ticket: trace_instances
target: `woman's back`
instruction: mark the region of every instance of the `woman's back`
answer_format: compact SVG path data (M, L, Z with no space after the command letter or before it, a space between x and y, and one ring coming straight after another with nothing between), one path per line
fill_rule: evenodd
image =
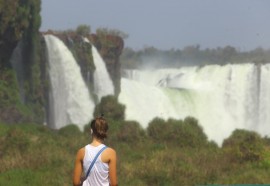
M100 154L97 159L92 168L89 175L86 179L83 184L83 186L90 186L94 185L94 186L98 185L103 186L109 186L109 168L108 163L106 163L102 162L101 158L101 154ZM106 145L103 144L101 144L97 146L96 147L92 145L86 145L85 148L85 153L83 161L83 169L85 174L85 176L87 172L91 163L99 151Z
M105 151L102 147L105 147L104 140L107 136L108 124L103 117L98 117L91 121L91 128L90 132L92 137L92 143L78 150L75 161L74 169L73 174L73 185L76 186L82 186L80 185L87 186L117 186L117 173L116 169L117 159L116 151L112 148L106 147ZM85 181L82 183L81 177L84 170L85 175L86 175L91 164L99 152L102 152L98 156L95 163Z

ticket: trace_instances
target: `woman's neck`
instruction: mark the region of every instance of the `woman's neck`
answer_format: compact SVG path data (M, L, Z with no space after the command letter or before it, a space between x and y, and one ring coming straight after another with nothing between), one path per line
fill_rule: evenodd
M93 139L91 143L91 145L96 146L101 145L99 144L103 144L104 141L100 139L98 139L95 137L93 137Z

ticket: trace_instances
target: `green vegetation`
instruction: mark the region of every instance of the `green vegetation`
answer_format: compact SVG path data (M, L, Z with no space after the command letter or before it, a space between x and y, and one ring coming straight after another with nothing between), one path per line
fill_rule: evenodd
M94 114L96 116L98 116L99 113L104 114L106 113L105 117L110 120L114 120L112 119L119 121L123 121L124 119L125 106L119 103L118 102L117 98L114 96L105 96L107 97L103 97L98 105L96 106Z
M0 70L4 68L9 68L12 66L9 62L10 57L14 49L19 41L23 38L29 37L33 38L32 33L37 32L40 25L41 19L39 14L40 10L40 0L23 0L25 1L17 0L8 1L4 0L0 0L0 10L1 14L0 19L1 24L0 31ZM32 39L27 41L32 42Z
M14 71L13 72L10 68L8 71L8 69L0 73L0 120L2 119L3 120L7 123L20 123L32 120L33 114L31 113L31 109L25 105L21 102L19 93L17 90L17 82Z
M76 30L76 33L79 35L86 37L91 33L91 29L89 25L79 25Z
M185 121L169 119L168 121L163 121L165 120L157 118L150 122L150 123L148 127L148 133L151 138L157 143L164 143L168 145L175 146L183 147L187 146L197 148L204 147L207 143L207 137L203 132L202 128L198 125L198 121L193 118L189 117L184 120ZM163 129L166 128L166 130Z
M101 36L106 36L108 35L121 37L122 39L126 39L128 38L128 34L120 30L116 29L102 28L98 28L97 30L96 28L96 33L97 35L103 37Z
M119 185L141 186L156 185L196 185L219 184L265 184L270 182L270 147L268 138L262 138L257 134L253 132L242 130L235 130L230 137L226 139L220 148L212 142L208 141L196 119L189 117L182 121L171 120L165 121L157 118L152 121L148 128L142 129L137 122L110 119L109 137L105 143L110 146L116 149L118 156L118 173ZM0 123L0 185L51 185L60 186L72 184L72 175L74 159L78 149L86 144L90 141L90 136L86 126L84 133L80 131L76 125L70 125L58 130L49 129L44 126L32 124L14 125L8 125Z
M82 41L82 37L81 39L82 34L86 34L87 31L83 29L88 29L84 26L79 26L77 29L78 32L80 32L80 34L75 36L74 38L70 37L67 33L66 37L66 41L65 39L64 41L69 48L69 49L72 53L75 59L80 66L81 70L81 72L86 82L87 82L88 75L89 71L91 75L93 74L96 68L95 67L92 54L92 47L89 43Z
M250 161L251 162L255 162L264 159L263 154L264 156L264 148L263 139L256 133L243 130L235 130L229 138L224 141L223 146L223 147L228 155L229 158L230 156L231 161L244 162Z
M22 1L18 0L8 1L0 0L0 20L1 24L0 33L0 89L1 91L0 95L1 109L0 120L10 123L23 122L31 122L42 123L44 114L42 108L44 103L43 92L43 87L40 76L41 76L41 60L38 51L40 48L39 28L41 23L40 10L40 0L26 0ZM19 96L19 88L10 60L12 53L19 42L21 47L17 49L20 50L20 69L18 70L20 73L20 86L23 90L23 95Z

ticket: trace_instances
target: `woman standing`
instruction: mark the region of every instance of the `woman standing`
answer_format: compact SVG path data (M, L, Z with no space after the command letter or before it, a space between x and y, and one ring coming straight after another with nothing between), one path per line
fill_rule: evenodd
M73 178L73 185L76 186L117 186L116 162L117 158L115 150L104 145L104 140L107 136L108 124L103 117L99 117L91 121L91 128L92 142L84 147L78 150L76 157ZM84 175L88 175L82 183L81 179L82 173L84 170ZM96 161L94 160L96 156ZM91 165L92 161L94 163Z

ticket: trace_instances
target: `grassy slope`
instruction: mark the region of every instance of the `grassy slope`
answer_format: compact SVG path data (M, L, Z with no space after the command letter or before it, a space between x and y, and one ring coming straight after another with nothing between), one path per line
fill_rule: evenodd
M113 134L111 138L106 141L107 145L111 146L117 150L118 156L118 169L119 185L139 186L150 185L176 185L221 184L235 184L239 183L246 184L259 183L261 184L270 183L270 170L269 157L263 160L252 162L248 161L244 162L231 161L230 154L226 154L222 149L210 144L203 148L178 147L174 145L160 143L156 143L150 138L146 136L142 140L138 141L125 142L117 138L117 134ZM8 126L0 123L0 185L10 185L14 186L33 185L50 185L59 186L72 185L72 172L75 155L77 150L91 139L87 133L82 133L74 126L69 126L57 131L52 130L40 125L29 124Z

